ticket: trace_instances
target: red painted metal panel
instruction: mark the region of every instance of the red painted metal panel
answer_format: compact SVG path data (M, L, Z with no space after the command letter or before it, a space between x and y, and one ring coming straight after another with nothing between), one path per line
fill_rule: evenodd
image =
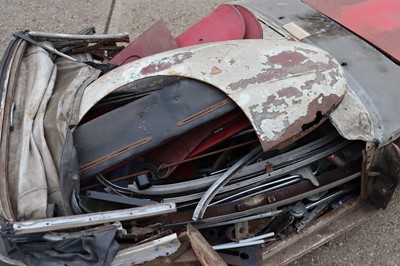
M197 146L188 156L188 158L190 158L199 155L204 152L208 149L218 144L232 136L246 129L251 127L251 126L247 118L243 115L231 121L225 125L224 124L223 130L222 130L217 133L212 135Z
M235 5L235 8L239 11L243 18L245 25L245 32L244 39L262 39L263 37L263 32L260 23L257 18L253 13L243 6Z
M400 62L400 0L302 0L307 4L341 24L377 47L398 62Z
M179 47L184 47L198 44L221 41L243 39L245 32L245 24L242 16L236 8L230 5L221 5L214 11L181 34L175 39Z
M122 65L138 59L158 53L178 48L174 38L169 31L164 21L161 20L157 22L141 35L133 41L124 49L113 58L110 62L111 64Z

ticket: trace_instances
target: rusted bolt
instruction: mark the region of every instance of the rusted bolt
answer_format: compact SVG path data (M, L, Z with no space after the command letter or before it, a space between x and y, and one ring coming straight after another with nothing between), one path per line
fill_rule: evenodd
M268 198L268 202L271 203L275 202L276 200L277 199L273 196L269 196Z
M273 171L273 165L271 163L267 162L266 165L266 172L269 173Z

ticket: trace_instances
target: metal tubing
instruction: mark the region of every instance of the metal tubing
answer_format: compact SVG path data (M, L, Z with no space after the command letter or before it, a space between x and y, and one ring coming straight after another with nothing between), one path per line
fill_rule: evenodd
M274 232L270 232L270 233L263 234L258 236L246 239L240 240L239 243L243 243L252 242L254 241L263 239L275 236L275 233Z
M236 193L233 195L226 197L214 202L210 203L209 206L211 206L224 202L228 200L249 192L259 189L269 186L279 183L294 179L300 177L300 175L293 175L288 177L287 177L277 180L270 182L254 187L245 190L240 192ZM299 178L298 180L300 180Z
M215 250L229 249L234 248L236 248L250 246L254 245L263 244L264 242L264 240L256 240L256 241L241 243L239 243L235 242L218 245L215 245L211 247Z
M331 202L330 201L335 199L341 195L342 195L349 191L344 190L340 190L336 192L324 197L321 199L315 202L309 204L304 207L308 210L309 210L315 207L320 204L327 202Z
M202 218L205 212L208 205L214 197L220 190L239 170L262 154L262 150L261 146L258 146L255 148L237 162L216 181L204 194L200 200L193 214L192 219L195 221Z
M300 177L295 179L291 180L277 185L273 187L272 187L259 191L253 193L242 197L235 200L245 199L251 197L267 192L272 191L276 189L282 188L286 186L294 184L301 181Z
M279 214L283 212L282 210L278 210L274 211L269 211L265 213L254 215L237 219L226 221L218 223L210 223L195 225L196 228L201 229L207 228L220 226L238 223L248 221L261 219L274 216Z

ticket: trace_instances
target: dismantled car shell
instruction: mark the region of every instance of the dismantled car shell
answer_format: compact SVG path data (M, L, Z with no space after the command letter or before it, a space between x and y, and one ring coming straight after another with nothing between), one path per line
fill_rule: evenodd
M290 1L282 9L282 1L251 0L223 5L176 37L172 36L164 22L160 20L123 50L115 43L129 41L126 34L92 35L90 30L77 34L18 33L6 50L0 69L1 101L0 219L1 223L0 260L12 264L40 265L43 261L77 265L105 265L148 264L187 265L193 263L224 265L285 264L366 220L380 208L386 208L398 183L400 151L396 140L400 131L400 123L394 113L399 80L396 49L376 40L361 28L352 30L353 22L344 11L337 16L322 5L320 0ZM373 5L376 0L350 1L349 13ZM334 7L347 7L343 0ZM381 89L381 80L385 80L385 90ZM330 14L323 15L311 7Z
M346 83L341 69L337 62L326 53L309 46L294 42L277 42L258 40L236 42L215 43L180 49L147 57L139 61L135 61L103 76L87 87L82 97L80 112L80 117L104 96L122 87L135 87L134 81L150 77L172 75L196 79L209 83L225 93L242 109L254 127L264 149L268 150L286 141L286 138L299 138L308 131L301 127L308 123L310 129L322 122L324 117L340 102L346 91ZM103 151L111 157L112 153L121 158L105 158L100 154L95 157L102 161L106 160L108 165L101 167L101 163L84 155L92 150L84 145L91 145L86 142L78 129L77 145L82 154L81 173L84 177L93 165L98 167L97 172L105 170L113 160L116 164L129 157L132 149L144 144L158 141L147 124L146 117L157 111L167 117L159 119L166 121L171 116L166 114L159 102L152 100L151 108L144 106L140 109L132 110L132 118L139 124L135 128L132 122L123 121L129 127L145 131L144 136L136 140L127 140L126 145L120 144L112 151ZM198 106L172 121L178 129L183 129L182 121L187 120L186 124L196 126L197 121L210 111L207 106ZM111 142L105 138L115 136L109 131L111 127L104 123L104 128L96 127L108 146ZM217 111L226 106L215 96L204 97L209 99L209 106L214 106ZM169 99L179 105L177 100L186 96L177 91ZM87 128L86 123L81 129L87 131L87 138L93 137L93 128ZM207 55L210 59L199 65ZM266 117L261 114L265 111L271 114ZM119 126L115 130L127 131ZM243 56L244 51L253 51L247 54ZM147 125L140 129L141 122ZM217 55L224 54L224 60ZM253 65L251 69L246 68L249 64ZM260 95L252 99L251 95ZM167 99L159 98L165 103ZM240 76L234 75L241 72ZM200 120L203 124L206 120Z

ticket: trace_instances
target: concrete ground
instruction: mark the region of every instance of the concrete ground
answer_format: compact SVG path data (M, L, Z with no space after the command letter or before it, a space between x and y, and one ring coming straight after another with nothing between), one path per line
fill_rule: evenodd
M0 54L2 54L11 37L13 32L26 29L38 31L73 33L87 26L96 26L98 33L108 32L113 33L122 31L129 32L132 40L159 19L164 19L172 33L176 35L208 13L220 4L227 1L221 0L165 0L161 1L153 0L71 0L67 1L57 0L30 1L16 0L0 0ZM306 255L292 264L293 265L400 265L400 193L398 189L387 210L381 212L374 218L357 228Z
M0 53L1 55L12 37L12 34L17 31L25 30L53 32L66 33L75 33L87 26L96 26L98 33L104 33L105 27L110 11L112 0L71 0L67 1L57 0L32 1L16 0L0 0Z

